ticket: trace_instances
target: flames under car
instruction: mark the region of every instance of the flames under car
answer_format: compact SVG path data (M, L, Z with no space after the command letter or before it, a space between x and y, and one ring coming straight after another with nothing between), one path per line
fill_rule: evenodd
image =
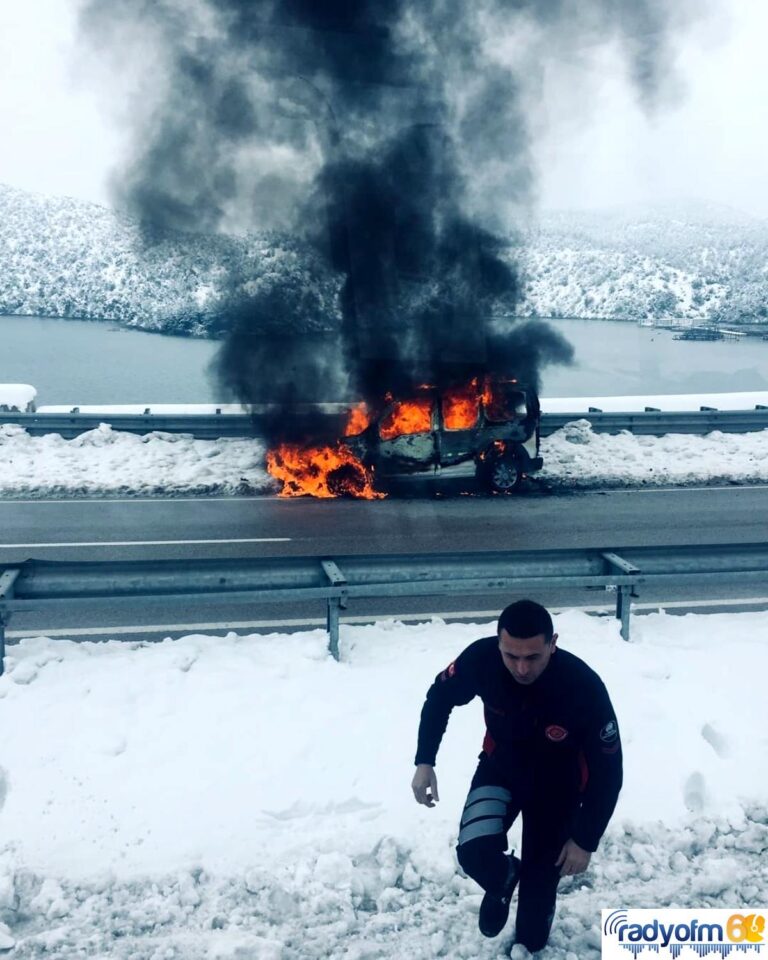
M542 468L542 459L539 454L540 406L536 392L513 381L486 382L480 390L473 380L468 386L442 391L427 387L412 399L391 401L383 406L378 415L351 417L344 443L381 483L399 474L432 473L437 475L447 468L474 462L477 478L490 490L501 493L515 492L525 476Z

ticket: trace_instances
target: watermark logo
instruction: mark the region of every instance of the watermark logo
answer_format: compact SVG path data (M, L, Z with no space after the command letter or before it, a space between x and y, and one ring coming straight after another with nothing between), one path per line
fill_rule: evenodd
M739 910L707 909L684 910L680 909L618 909L602 911L602 957L606 960L626 959L628 953L635 957L656 957L686 960L693 957L717 956L725 958L735 952L743 956L768 959L768 947L766 943L766 920L768 908L746 908Z

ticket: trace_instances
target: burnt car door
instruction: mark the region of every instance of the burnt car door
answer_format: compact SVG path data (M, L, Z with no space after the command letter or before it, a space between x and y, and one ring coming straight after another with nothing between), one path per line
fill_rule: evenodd
M480 425L480 398L473 383L466 388L446 391L440 398L440 422L442 428L439 432L439 453L441 465L446 466L457 464L472 458L477 448Z
M432 396L405 401L393 401L384 409L378 423L378 456L380 465L388 472L398 469L409 470L420 470L435 463L437 454L435 400Z
M500 437L523 443L535 431L538 420L538 403L534 394L529 395L525 390L516 385L516 381L494 383L486 392L484 399L485 420L489 426L489 432L495 437Z

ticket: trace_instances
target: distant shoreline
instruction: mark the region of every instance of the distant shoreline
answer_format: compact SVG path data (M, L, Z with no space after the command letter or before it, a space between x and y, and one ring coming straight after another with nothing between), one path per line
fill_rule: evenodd
M217 342L224 338L181 331L172 331L131 323L113 318L82 316L63 316L52 314L22 313L6 313L0 312L0 321L4 318L27 318L32 319L69 321L100 324L110 324L119 329L179 338L195 340L202 340Z
M0 321L4 318L23 318L82 322L86 323L111 324L120 329L185 339L218 342L224 340L223 336L216 337L208 335L205 330L197 334L188 331L160 329L107 317L77 316L63 316L54 314L8 313L0 312ZM647 325L650 330L669 330L692 325L722 325L726 328L737 328L748 336L763 338L768 332L768 321L746 322L732 321L716 324L712 321L696 321L686 317L671 317L663 319L653 317L654 323ZM519 314L498 319L513 319L520 323L531 320L562 321L612 322L630 324L638 324L647 317L588 316L568 315L558 316L548 315Z

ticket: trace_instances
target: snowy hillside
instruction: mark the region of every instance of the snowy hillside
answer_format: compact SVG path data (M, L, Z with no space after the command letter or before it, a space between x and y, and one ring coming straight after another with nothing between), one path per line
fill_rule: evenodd
M292 313L303 329L333 325L337 312L338 279L327 274L311 250L285 235L261 234L246 238L177 234L144 244L137 224L100 206L66 198L47 198L0 185L0 315L22 314L111 320L142 328L202 336L217 336L217 310L227 288L245 288L252 293L278 284L292 295ZM768 221L752 220L724 209L695 206L599 213L546 214L511 252L520 262L524 294L517 311L524 315L627 318L633 320L646 317L768 322Z
M216 309L226 290L246 283L250 293L279 283L296 291L297 318L305 325L330 325L335 307L336 281L322 273L311 253L289 238L266 235L241 238L180 234L145 243L137 224L100 206L68 198L48 198L0 185L0 315L31 315L110 320L147 329L202 336L216 335Z
M565 213L544 215L538 229L528 236L522 260L526 282L525 297L521 312L549 316L610 317L631 319L672 317L733 322L767 321L768 313L768 221L749 219L725 208L695 204L657 207L650 210L622 210L611 213Z

